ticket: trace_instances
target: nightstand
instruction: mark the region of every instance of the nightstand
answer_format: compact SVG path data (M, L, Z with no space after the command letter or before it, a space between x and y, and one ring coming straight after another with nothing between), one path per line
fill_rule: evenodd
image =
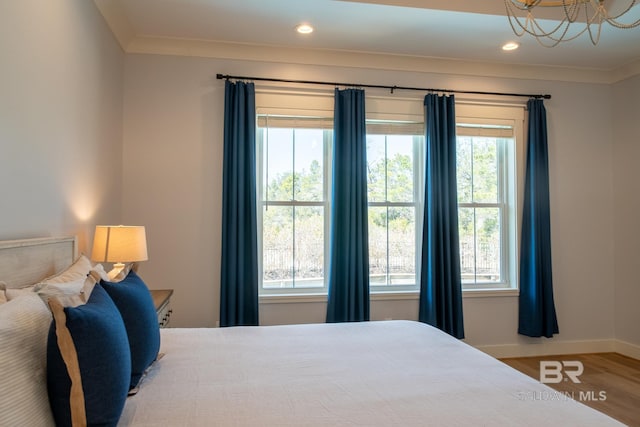
M169 327L170 318L172 313L172 310L170 306L170 300L173 293L172 289L167 290L150 290L153 299L157 314L158 318L159 328L165 328Z

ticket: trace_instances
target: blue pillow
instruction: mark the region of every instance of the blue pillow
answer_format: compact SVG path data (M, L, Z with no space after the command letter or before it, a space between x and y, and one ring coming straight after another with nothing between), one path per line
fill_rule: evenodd
M47 383L49 399L55 421L57 426L85 425L90 426L116 426L123 410L128 392L131 372L131 363L128 340L123 320L113 301L102 287L96 284L86 304L75 307L64 307L56 297L52 297L49 302L54 318L49 331L47 347Z
M114 302L123 318L129 341L132 367L130 389L134 389L138 384L143 374L157 357L160 347L160 334L157 313L150 291L144 282L133 270L121 281L116 283L101 281L102 285Z

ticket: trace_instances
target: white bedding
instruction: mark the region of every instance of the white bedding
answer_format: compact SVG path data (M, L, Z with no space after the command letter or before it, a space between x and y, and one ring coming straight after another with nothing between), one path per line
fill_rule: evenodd
M225 328L221 329L162 329L162 350L165 355L152 366L137 395L128 398L119 426L406 426L459 425L603 426L620 424L605 415L560 394L498 361L432 327L417 322L387 321L358 323Z

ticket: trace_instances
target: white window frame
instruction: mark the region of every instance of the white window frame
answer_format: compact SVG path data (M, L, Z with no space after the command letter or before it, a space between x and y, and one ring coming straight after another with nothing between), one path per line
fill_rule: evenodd
M383 207L387 208L402 207L408 207L413 208L415 219L415 224L414 249L415 281L413 284L395 285L380 285L370 284L370 293L375 294L413 292L419 291L419 280L421 257L420 253L422 233L422 220L423 212L422 201L424 190L424 185L422 177L424 176L424 136L413 136L413 201L409 202L373 201L368 201L368 207ZM383 135L386 137L394 134L392 131ZM387 258L390 256L387 249ZM387 265L390 263L387 259Z
M262 194L263 184L259 178L257 182L258 196L257 210L259 259L260 294L325 294L327 290L326 272L328 271L328 263L329 241L328 237L330 222L330 210L331 150L332 131L323 130L323 137L323 201L303 201L292 199L287 201L277 200L269 200L268 195ZM324 221L323 264L324 275L321 287L295 287L296 280L295 275L293 279L294 287L268 288L263 288L263 228L263 208L274 207L291 207L293 211L293 243L294 257L296 248L295 207L317 207L322 208ZM261 142L264 128L257 128L257 159L262 159L264 154ZM263 177L263 162L258 161L257 172L258 177ZM295 171L295 130L304 128L293 128L294 132L294 158L293 163Z
M413 133L419 132L422 142L417 141L414 137L413 153L414 169L414 201L411 205L415 206L415 283L403 285L384 285L380 286L370 285L370 293L373 300L380 298L394 298L404 295L417 295L419 291L421 252L424 185L424 107L422 98L381 95L366 95L366 114L367 122L388 123L397 123L401 126L413 127ZM378 202L369 202L369 206L400 206L404 203ZM393 135L396 125L390 125L385 133L377 130L376 134Z
M289 201L280 201L266 200L263 191L263 148L261 143L263 128L257 126L256 139L257 211L259 291L260 297L284 297L296 300L300 297L327 296L327 278L329 259L327 255L329 251L331 167L332 130L325 130L323 137L323 150L324 154L323 171L324 176L323 189L323 203L293 200ZM324 278L322 287L304 288L263 288L263 255L262 251L263 243L263 219L262 215L264 206L289 206L293 207L310 206L323 206L324 210ZM256 112L257 118L267 116L300 118L298 123L294 118L291 123L291 128L309 128L310 124L304 118L318 118L331 119L333 115L333 98L332 94L291 90L267 89L256 90Z
M522 204L521 189L523 185L524 167L524 105L494 105L478 101L456 101L456 123L497 124L508 124L512 126L515 144L511 147L515 161L505 172L516 177L514 182L507 181L512 200L507 209L509 227L503 234L503 243L509 256L503 258L505 282L499 286L463 286L464 296L480 296L511 295L518 290L518 254L519 222ZM256 90L256 114L272 114L326 117L333 117L333 93L274 88ZM328 275L330 224L331 148L330 143L325 145L326 158L324 163L325 183L325 275L323 288L262 290L262 253L259 257L260 297L269 297L270 302L304 302L313 301L317 298L326 298ZM414 184L416 219L416 284L412 286L371 286L371 299L407 297L415 298L419 290L421 250L424 184L424 144L413 144L417 146L414 158L415 165L414 176L419 177ZM424 120L424 109L421 98L404 98L368 95L366 101L367 120L382 120ZM258 244L261 249L262 225L262 187L258 181ZM262 154L258 149L256 158L258 176L262 177Z
M503 255L501 259L501 282L477 284L463 283L463 291L467 296L480 295L510 294L518 291L519 220L521 216L522 192L525 160L524 151L524 105L504 106L469 104L460 103L456 105L456 122L458 126L462 124L483 126L505 126L511 128L513 143L503 145L500 155L502 163L499 167L499 190L502 200L495 204L481 203L460 203L459 207L489 206L502 207L502 213L501 222L508 227L501 227L501 251ZM489 135L496 136L498 131L486 130Z

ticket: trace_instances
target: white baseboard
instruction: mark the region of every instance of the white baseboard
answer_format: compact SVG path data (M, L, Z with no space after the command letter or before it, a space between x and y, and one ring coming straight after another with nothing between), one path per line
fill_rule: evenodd
M620 340L615 340L614 351L629 357L640 360L640 345L630 343Z
M497 345L477 346L478 349L496 358L529 357L535 356L558 355L587 353L611 352L615 351L615 340L594 340L590 341L559 341L555 342L547 341L536 343Z
M578 354L610 352L616 352L629 357L640 360L640 346L619 340L613 339L606 340L572 341L545 341L537 343L529 343L515 344L474 346L478 349L496 358L530 357L537 356Z

